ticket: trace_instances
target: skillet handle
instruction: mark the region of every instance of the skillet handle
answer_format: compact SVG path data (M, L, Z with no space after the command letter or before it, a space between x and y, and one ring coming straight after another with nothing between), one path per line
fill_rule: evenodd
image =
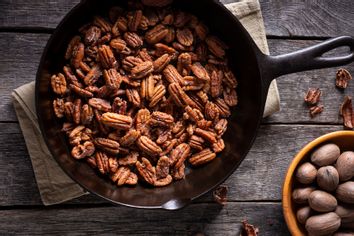
M268 84L275 78L283 75L303 71L322 68L340 66L354 61L354 38L347 36L342 36L330 39L329 39L321 43L287 54L276 56L270 56L264 55L262 64L263 68L263 74L265 75L265 79ZM346 46L350 48L350 54L336 57L323 57L322 55L325 53L342 46Z

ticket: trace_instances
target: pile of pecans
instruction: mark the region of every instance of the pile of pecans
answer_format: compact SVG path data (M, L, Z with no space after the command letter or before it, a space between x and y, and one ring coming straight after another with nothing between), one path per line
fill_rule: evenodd
M171 6L159 7L159 1L143 1L144 2L129 1L126 9L119 7L111 8L107 18L95 16L92 22L79 29L79 34L73 37L68 46L65 55L67 62L61 73L55 74L51 77L52 90L58 96L53 102L54 114L64 122L62 130L66 133L72 149L71 153L73 158L86 161L103 175L109 176L112 181L118 185L135 185L139 180L153 186L165 186L176 180L184 178L186 165L200 166L213 160L225 147L222 137L227 127L227 118L231 113L230 108L237 105L236 80L228 65L225 55L226 45L216 37L210 34L208 28L192 14L173 9Z

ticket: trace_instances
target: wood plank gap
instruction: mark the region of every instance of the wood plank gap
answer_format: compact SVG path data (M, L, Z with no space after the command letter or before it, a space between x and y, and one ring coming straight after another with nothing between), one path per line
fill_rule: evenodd
M55 29L51 28L41 27L0 27L0 32L13 33L30 33L47 34L51 34L53 33Z

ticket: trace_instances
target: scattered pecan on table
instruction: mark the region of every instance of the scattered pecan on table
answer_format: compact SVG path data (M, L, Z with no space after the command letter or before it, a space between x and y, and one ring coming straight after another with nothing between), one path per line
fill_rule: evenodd
M347 88L349 81L352 80L352 77L350 73L346 69L340 68L336 73L336 86L343 89Z
M323 111L324 107L323 105L317 104L319 103L322 92L319 88L309 88L304 98L304 100L307 104L309 107L310 116L313 118L314 117L318 114L319 114Z
M353 129L354 125L354 116L352 102L352 98L348 96L347 95L344 99L344 101L341 106L340 109L340 114L342 115L343 119L343 123L346 128Z
M245 221L242 221L242 230L240 236L257 236L259 233L259 229L252 225L247 222L247 220L243 220Z
M223 206L226 205L227 201L227 199L228 187L225 185L219 185L213 192L213 196L215 201L219 204Z
M69 43L65 54L66 64L61 71L51 76L52 91L57 95L53 102L54 114L63 121L63 130L67 135L72 157L81 161L86 161L101 174L107 176L117 185L135 185L140 181L156 187L165 186L176 180L184 179L186 167L203 165L213 160L225 147L222 137L227 128L227 119L231 114L231 108L238 103L236 91L237 83L235 76L228 66L226 55L227 46L215 36L211 34L206 26L193 15L167 6L172 0L142 0L142 2L129 1L126 9L115 6L108 13L108 17L94 16L93 21L81 27ZM221 203L225 201L225 196L218 196Z

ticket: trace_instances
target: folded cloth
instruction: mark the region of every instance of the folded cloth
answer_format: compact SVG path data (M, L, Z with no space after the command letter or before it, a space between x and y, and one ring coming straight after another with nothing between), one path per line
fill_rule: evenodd
M51 155L44 141L39 128L35 110L34 100L35 94L35 83L31 82L16 89L12 92L14 106L24 137L31 160L35 176L42 201L44 205L48 205L57 204L87 194L81 187L68 177L58 165ZM258 0L245 0L225 5L241 22L248 31L260 49L267 54L269 53L262 16ZM276 83L274 80L270 87L265 109L264 116L267 116L279 110L279 96Z

